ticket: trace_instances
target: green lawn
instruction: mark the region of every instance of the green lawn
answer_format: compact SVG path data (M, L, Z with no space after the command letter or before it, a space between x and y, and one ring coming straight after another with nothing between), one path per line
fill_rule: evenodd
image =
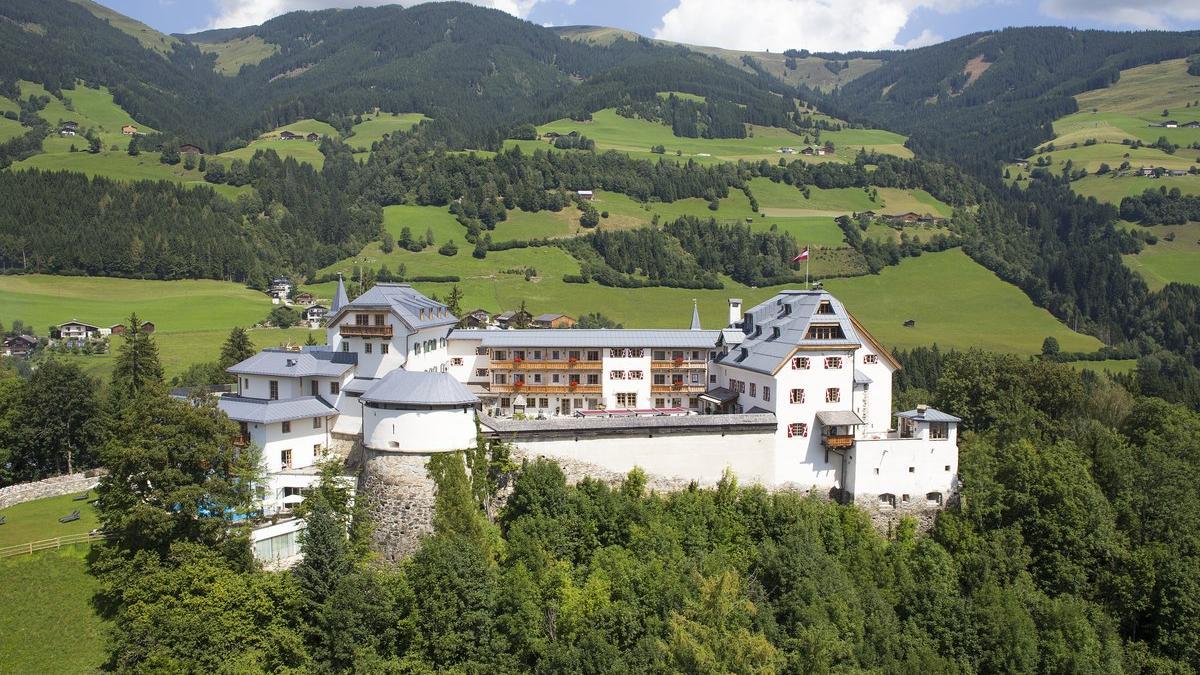
M0 143L24 135L28 130L17 121L0 116Z
M1148 189L1157 190L1164 186L1167 190L1178 188L1185 194L1200 194L1200 176L1169 176L1158 178L1126 176L1118 177L1112 175L1104 176L1096 176L1092 175L1076 181L1071 184L1073 191L1085 197L1091 197L1117 205L1123 197L1140 195Z
M1152 290L1157 290L1171 282L1178 282L1200 285L1200 222L1193 222L1184 225L1174 226L1159 226L1144 228L1158 237L1158 244L1145 246L1141 252L1135 255L1123 255L1126 265L1140 274ZM1165 237L1174 233L1174 241L1168 241Z
M1039 353L1045 336L1055 335L1064 350L1091 351L1101 346L1093 337L1075 334L1033 303L1015 287L1006 283L956 249L911 259L878 275L828 280L826 284L886 345L904 347L933 344L964 349L974 346L1014 353ZM578 272L578 263L560 249L549 247L490 252L485 260L476 260L463 250L450 259L431 249L416 254L401 250L384 257L373 243L357 258L325 269L352 272L356 263L376 268L384 261L393 271L403 262L409 275L460 275L464 308L481 307L494 312L518 307L523 299L533 313L560 311L575 316L597 310L630 327L666 328L687 326L693 299L698 299L703 325L714 329L726 325L728 297L743 297L747 307L768 298L781 288L750 288L726 279L724 290L700 290L661 288L623 289L564 283L561 275ZM816 250L812 276L820 278L822 266L847 265L838 256L854 253L848 249ZM417 290L445 297L454 283L415 283ZM333 282L308 288L325 297L333 293ZM528 282L520 272L527 266L534 267L540 276ZM901 324L910 317L918 321L916 328L903 328ZM834 263L822 263L822 256L829 256ZM802 281L787 287L799 288Z
M1072 332L1045 310L1037 307L1017 288L1003 281L958 250L954 249L906 260L899 266L885 268L880 274L849 279L830 279L825 284L870 331L887 346L905 348L932 344L963 349L975 346L994 351L1018 353L1039 353L1044 337L1055 336L1064 351L1093 351L1102 345L1096 338ZM916 321L915 327L907 328L902 325L908 318Z
M1187 75L1186 59L1174 59L1121 71L1120 80L1111 86L1076 95L1079 111L1054 121L1056 151L1050 154L1054 162L1052 170L1057 173L1068 158L1076 168L1085 168L1092 173L1104 162L1114 169L1127 160L1132 167L1153 166L1185 170L1194 165L1200 166L1200 153L1187 147L1200 141L1200 129L1168 128L1156 126L1168 119L1183 123L1200 119L1200 77ZM1076 193L1117 204L1122 197L1139 193L1147 187L1178 187L1186 193L1200 194L1200 176L1173 177L1158 180L1128 177L1120 178L1090 176L1073 184ZM1181 147L1173 155L1151 147L1134 149L1122 144L1122 140L1139 140L1151 144L1161 137ZM1096 144L1085 147L1084 142L1095 139ZM1007 168L1014 177L1018 170L1011 166Z
M279 127L262 135L245 147L223 153L217 156L228 159L241 159L248 162L258 150L274 149L282 157L293 157L300 162L306 162L318 169L322 168L324 156L319 152L319 143L300 139L284 141L279 138L279 134L285 130L302 136L312 132L322 136L339 137L338 132L330 124L309 118Z
M96 673L105 660L105 623L92 609L91 601L99 582L87 572L85 559L89 546L76 546L0 560L0 605L5 608L0 614L0 673Z
M272 306L266 295L234 283L205 280L164 281L42 275L0 276L0 293L5 300L0 320L9 326L14 319L20 319L44 337L50 327L75 318L102 327L125 321L131 311L136 311L141 319L153 321L158 329L155 336L168 380L194 362L217 360L221 344L233 326L248 327L265 318ZM251 338L259 347L274 346L284 341L303 342L307 331L299 328L286 331L263 329L251 331ZM119 343L120 337L114 339L109 355L71 357L97 376L106 377L112 366L112 353ZM323 332L318 331L317 339L323 343Z
M150 180L167 180L189 186L207 186L229 199L234 200L239 194L251 192L253 188L249 186L236 187L222 184L218 185L205 182L202 174L197 169L187 170L182 163L173 166L160 163L158 152L142 152L137 157L130 156L123 148L115 151L105 150L99 153L60 151L37 154L14 164L15 168L24 169L34 168L49 171L71 171L84 173L90 177L101 176L123 181ZM86 147L86 141L77 138L72 140L79 148ZM50 141L57 143L68 140L56 137ZM47 150L52 145L48 141Z
M0 516L6 517L7 523L0 526L0 548L74 534L84 534L98 527L98 517L94 507L89 501L73 501L74 494L29 501L0 510ZM81 519L68 523L59 523L57 519L79 509ZM94 500L96 496L95 491L90 491L90 499Z
M279 46L265 41L257 35L247 36L216 43L196 43L197 48L206 53L213 53L217 55L214 70L224 75L231 76L236 76L243 65L254 65L275 54L279 51Z
M1067 362L1071 367L1081 372L1087 370L1098 373L1129 374L1136 371L1137 359L1109 359L1111 360L1093 361L1081 361Z
M362 115L363 122L353 126L352 135L344 140L358 152L369 152L373 143L382 140L385 134L389 135L398 131L408 131L426 118L422 113L396 113L381 112L376 114Z
M740 139L712 139L675 137L668 126L647 120L623 118L610 108L595 112L592 121L584 122L562 119L538 127L539 133L577 131L595 141L597 151L618 150L637 157L655 159L661 157L650 152L651 147L661 144L667 149L667 158L677 156L706 163L717 163L729 161L766 159L774 161L784 156L778 152L780 147L798 147L803 145L804 137L783 129L750 125L751 136ZM907 157L912 153L903 146L905 138L898 134L880 130L846 130L822 133L822 139L834 142L838 153L833 156L805 158L810 161L849 161L862 147ZM510 141L505 145L520 145L524 150L552 149L546 141Z

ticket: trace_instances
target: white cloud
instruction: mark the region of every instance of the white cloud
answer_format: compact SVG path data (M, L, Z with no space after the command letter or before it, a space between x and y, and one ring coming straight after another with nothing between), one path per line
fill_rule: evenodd
M1040 11L1050 16L1068 21L1077 20L1093 21L1114 26L1128 26L1136 28L1178 30L1178 21L1200 21L1200 2L1193 0L1041 0Z
M411 5L421 3L429 0L229 0L216 0L217 13L209 22L208 28L225 28L258 25L269 19L291 11L336 8L349 8L359 6L377 6L389 4ZM494 8L524 19L540 0L466 0L474 4Z
M940 43L945 41L945 37L926 28L922 30L920 34L902 44L902 48L907 49L913 49Z
M662 17L662 25L654 31L657 38L688 43L719 46L733 49L782 51L789 48L828 51L887 49L928 44L941 38L928 30L904 45L897 44L897 36L917 9L951 12L976 4L977 0L806 0L680 0L677 5Z

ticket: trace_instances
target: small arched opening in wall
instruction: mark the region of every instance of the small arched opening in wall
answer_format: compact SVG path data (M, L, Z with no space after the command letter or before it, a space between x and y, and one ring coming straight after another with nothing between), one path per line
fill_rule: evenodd
M941 492L934 491L926 494L926 506L941 506L943 503L943 496Z
M896 498L894 494L890 493L884 493L879 495L879 504L881 508L895 508L896 504Z

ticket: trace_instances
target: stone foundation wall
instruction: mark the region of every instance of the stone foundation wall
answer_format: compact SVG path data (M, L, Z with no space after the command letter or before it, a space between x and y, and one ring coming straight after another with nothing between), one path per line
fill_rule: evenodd
M361 475L359 481L359 495L367 500L370 513L375 523L375 548L387 561L395 561L414 553L422 536L431 533L435 486L426 469L429 455L385 453L364 449Z
M894 507L880 502L877 495L860 495L855 500L855 505L869 515L875 529L887 537L894 532L902 519L911 518L915 519L918 532L928 532L933 528L937 517L946 507L941 505L930 505L923 500L913 500L906 504L898 501ZM953 496L950 500L950 505L957 505L957 499Z
M103 469L93 469L83 472L58 476L39 481L12 485L0 489L0 509L41 498L61 496L68 494L78 494L95 487L99 482L100 478L108 472Z

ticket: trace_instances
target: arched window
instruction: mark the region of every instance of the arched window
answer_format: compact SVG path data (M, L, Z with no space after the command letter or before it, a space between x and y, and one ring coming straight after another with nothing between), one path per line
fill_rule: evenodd
M931 506L936 505L940 506L943 501L942 492L930 492L926 494L926 499L927 505Z
M881 507L886 507L895 508L896 500L895 495L890 493L884 493L879 495L879 501Z

